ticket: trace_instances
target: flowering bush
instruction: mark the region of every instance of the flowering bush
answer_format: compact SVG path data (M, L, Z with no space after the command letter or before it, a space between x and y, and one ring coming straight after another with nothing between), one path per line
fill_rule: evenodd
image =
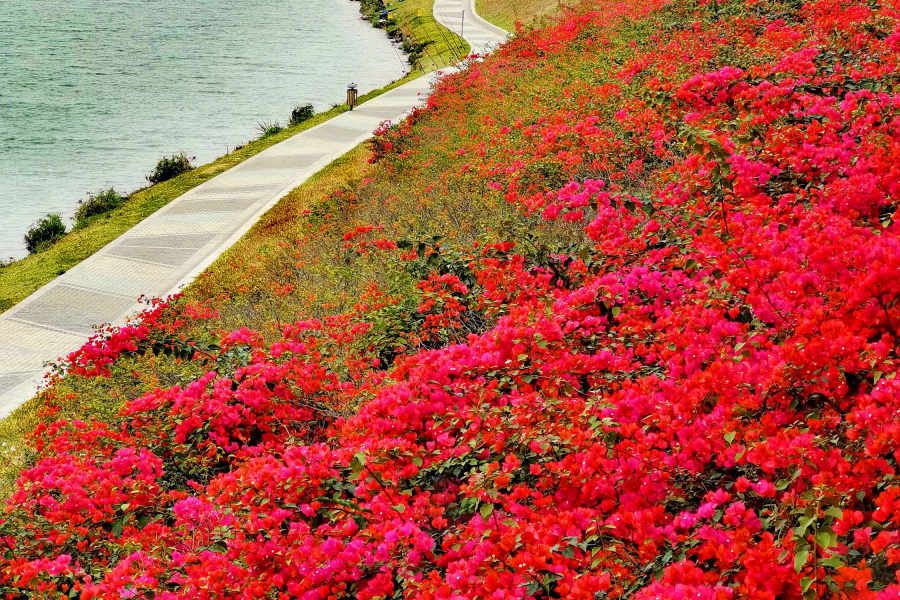
M896 323L900 322L900 233L893 219L900 183L900 94L897 89L900 19L896 6L852 0L639 3L628 1L584 4L547 28L521 34L496 54L445 80L413 122L378 131L373 178L307 212L301 249L332 238L335 256L353 265L399 266L390 286L371 280L345 309L256 331L245 328L217 331L215 343L186 336L193 322L218 318L217 311L174 299L129 328L100 336L68 360L68 377L108 377L123 354L158 348L201 372L127 400L111 422L61 419L39 427L32 438L40 459L23 473L1 524L0 584L9 596L108 598L548 598L897 598L900 555L900 402ZM390 220L338 224L331 211L400 206L397 183L420 188L415 200L424 210L450 195L477 217L483 205L512 218L462 224L450 235L396 236ZM531 81L543 91L523 98L516 89ZM296 293L280 283L267 289L279 297Z

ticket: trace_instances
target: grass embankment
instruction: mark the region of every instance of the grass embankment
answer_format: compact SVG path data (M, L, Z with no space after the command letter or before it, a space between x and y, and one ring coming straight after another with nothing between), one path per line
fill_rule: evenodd
M468 55L471 50L467 42L438 23L433 14L433 0L406 0L402 2L395 0L362 0L361 11L374 25L385 29L388 35L402 42L402 47L409 55L413 68L421 72L427 72L454 64ZM383 11L387 11L387 17L382 17Z
M559 11L561 5L573 3L560 0L475 0L475 9L481 17L493 24L510 32L515 32L515 24L520 21L526 28L533 25L543 17L551 16Z
M275 134L250 142L240 149L169 181L142 189L129 195L122 206L102 216L93 218L88 225L70 232L46 250L0 267L0 313L11 308L35 291L87 258L166 204L193 188L279 142L347 111L347 106L340 105ZM359 97L361 104L437 68L452 64L468 53L469 49L465 42L438 24L431 15L433 0L407 0L403 3L397 3L393 21L400 24L401 30L418 45L423 40L429 42L418 53L417 67L401 80Z

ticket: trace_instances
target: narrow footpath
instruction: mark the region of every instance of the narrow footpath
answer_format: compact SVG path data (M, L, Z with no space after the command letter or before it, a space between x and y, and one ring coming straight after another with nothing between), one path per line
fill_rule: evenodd
M180 290L244 235L256 221L290 191L305 182L314 173L372 136L372 132L385 120L400 121L429 94L435 74L409 82L328 121L281 142L175 199L89 258L0 316L0 418L4 418L35 394L47 370L46 364L80 348L98 324L120 325L143 306L136 301L140 297L165 297ZM470 0L435 0L433 11L438 21L468 41L474 53L486 53L507 39L508 33L478 17Z

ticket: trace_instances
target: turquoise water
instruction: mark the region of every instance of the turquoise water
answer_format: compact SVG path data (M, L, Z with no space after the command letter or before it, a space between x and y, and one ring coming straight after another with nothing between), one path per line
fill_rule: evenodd
M295 105L311 102L318 111L344 101L347 82L359 83L361 94L383 86L403 75L406 61L383 33L359 18L358 3L347 0L197 0L191 1L143 0L0 0L0 258L25 256L22 236L32 222L50 212L61 212L68 219L85 193L113 186L120 191L136 190L161 156L184 151L202 165L255 136L258 122L278 120L284 125Z

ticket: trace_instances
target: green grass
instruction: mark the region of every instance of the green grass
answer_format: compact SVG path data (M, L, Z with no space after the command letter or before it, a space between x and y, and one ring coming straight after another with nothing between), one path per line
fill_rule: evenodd
M406 0L402 3L395 0L385 0L381 2L375 1L366 3L370 8L369 15L373 22L378 22L377 11L387 9L390 16L382 26L392 37L423 47L416 53L414 67L418 72L427 72L449 66L466 57L470 52L470 47L465 40L438 24L432 13L434 0Z
M26 440L28 434L32 432L42 419L39 413L42 403L39 398L33 398L19 408L10 416L0 422L0 498L8 498L15 489L15 482L20 471L31 464L34 459L34 452L27 447Z

